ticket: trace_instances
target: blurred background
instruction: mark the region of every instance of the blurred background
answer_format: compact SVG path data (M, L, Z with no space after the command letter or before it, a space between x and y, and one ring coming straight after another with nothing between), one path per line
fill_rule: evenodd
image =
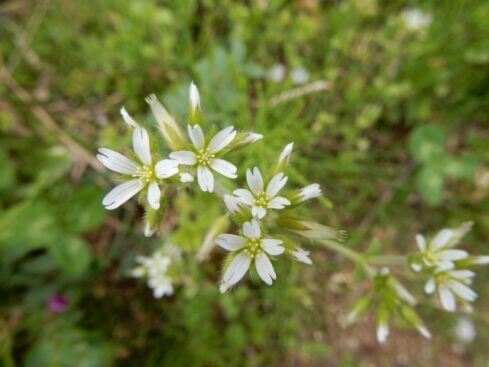
M104 210L100 200L112 184L112 176L95 161L96 147L104 146L123 151L131 140L118 112L121 106L152 130L155 123L143 98L154 92L181 122L185 121L188 100L187 87L192 80L199 86L205 118L221 128L231 123L237 128L264 133L265 139L231 158L242 171L258 162L262 169L270 166L286 142L296 142L289 182L296 187L318 181L329 200L312 202L302 213L317 221L349 231L348 246L364 252L374 241L385 253L402 254L415 250L414 233L429 233L473 219L475 228L465 239L464 248L475 253L489 253L489 121L489 5L488 1L258 0L113 1L9 0L0 2L0 366L7 366L383 366L489 366L489 271L482 268L474 288L480 293L473 316L441 313L430 303L418 309L435 336L431 342L400 324L382 348L375 340L375 322L370 317L346 329L344 318L367 285L355 279L355 270L350 262L324 249L311 247L313 267L283 261L278 264L280 276L272 288L247 280L229 294L219 295L217 285L224 252L216 250L205 264L192 259L209 227L225 208L209 195L190 191L170 202L159 238L143 237L141 210L134 201L111 213ZM156 300L143 282L127 276L138 254L149 254L167 240L180 246L188 258L186 274L173 296ZM422 285L413 283L409 289L421 297Z

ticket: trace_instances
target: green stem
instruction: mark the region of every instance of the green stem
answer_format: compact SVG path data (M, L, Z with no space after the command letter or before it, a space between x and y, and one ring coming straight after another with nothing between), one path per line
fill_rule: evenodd
M402 266L406 265L407 261L407 257L402 255L382 255L378 256L375 256L371 258L367 259L368 263L378 265L387 265Z
M348 248L333 240L322 239L324 240L317 240L320 244L329 249L340 254L349 259L358 265L364 268L366 272L370 277L374 276L376 272L372 267L368 265L363 256L358 252Z

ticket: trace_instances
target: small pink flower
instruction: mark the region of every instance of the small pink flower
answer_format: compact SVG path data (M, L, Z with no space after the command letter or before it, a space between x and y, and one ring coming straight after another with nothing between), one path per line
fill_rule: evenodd
M52 296L48 300L47 304L47 308L52 312L56 313L60 313L65 311L69 304L69 302L68 298L60 294L56 294Z

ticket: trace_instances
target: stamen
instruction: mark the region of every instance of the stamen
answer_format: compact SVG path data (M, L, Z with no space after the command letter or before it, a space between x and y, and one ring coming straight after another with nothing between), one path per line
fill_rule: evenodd
M259 254L262 250L262 246L261 241L260 239L250 239L247 243L244 251L249 257L253 258Z
M133 175L133 177L137 177L144 184L149 184L149 182L153 181L154 177L154 172L152 167L148 166L139 166Z
M266 193L265 192L261 192L257 194L256 195L254 198L256 207L257 206L262 207L266 209L268 206L270 199Z
M208 148L203 148L197 152L197 161L198 165L210 165L210 164L213 160L215 157L215 155L213 153L212 154Z

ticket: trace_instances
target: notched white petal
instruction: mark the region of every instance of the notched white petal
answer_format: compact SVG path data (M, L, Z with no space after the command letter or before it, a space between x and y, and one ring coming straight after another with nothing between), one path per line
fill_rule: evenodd
M160 206L160 202L161 192L157 182L154 181L149 184L148 188L147 197L148 202L150 205L154 210L158 210Z
M103 199L102 203L107 210L112 210L117 208L120 206L143 189L144 185L139 179L134 179L118 185L111 190Z
M208 147L211 153L216 153L220 151L225 148L229 144L230 144L235 137L237 133L232 125L220 131L213 137L209 143Z
M138 166L135 162L121 154L112 150L105 148L100 148L98 151L97 158L104 166L113 171L118 173L130 175L134 174Z
M194 165L196 162L196 154L190 151L176 151L171 153L170 153L169 157L174 160L179 164L184 165Z
M199 125L193 125L195 126L188 125L188 130L189 136L192 142L192 143L196 149L202 149L204 146L205 140L204 135L202 129Z
M256 166L253 170L247 169L246 174L247 182L250 189L254 194L257 194L263 191L263 179L259 170Z
M212 169L226 177L233 179L237 178L237 173L236 175L237 170L236 166L235 166L229 162L222 159L217 159L217 158L212 161L210 165Z
M150 165L152 161L151 158L150 147L149 136L145 128L136 128L133 133L132 139L133 145L133 149L139 159L146 165Z
M165 160L160 160L155 166L155 173L156 177L163 179L168 178L178 173L178 163L176 160L170 159L163 159Z

